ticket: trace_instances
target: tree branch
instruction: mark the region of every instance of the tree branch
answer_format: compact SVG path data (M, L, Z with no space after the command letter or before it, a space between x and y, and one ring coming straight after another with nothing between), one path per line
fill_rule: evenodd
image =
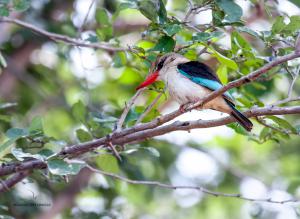
M246 197L241 194L239 194L225 193L212 191L200 186L189 186L183 185L185 186L179 185L180 186L163 183L156 181L148 181L132 180L116 174L107 172L94 168L89 165L86 167L91 170L93 172L113 178L122 181L126 182L130 184L139 185L146 185L164 188L174 190L182 189L197 190L208 195L214 196L215 197L219 197L236 198L248 201L257 202L264 202L280 204L291 203L296 203L300 202L300 200L293 198L294 199L289 199L278 201L280 200L274 200L271 198L254 198Z
M81 144L78 144L67 147L58 153L58 156L67 157L75 157L92 150L102 145L107 146L108 143L121 145L134 142L139 142L152 137L179 130L189 130L199 128L206 128L224 125L235 121L232 117L228 117L212 120L202 120L181 122L176 121L168 125L160 126L172 120L182 114L186 112L199 107L208 102L232 88L237 87L255 80L260 76L272 68L290 60L300 57L299 38L296 44L296 48L295 52L278 58L255 71L237 80L231 82L222 88L211 93L200 101L186 108L185 112L178 110L158 118L150 122L142 124L138 124L132 127L123 129L123 131L121 128L129 111L130 107L126 107L119 121L117 131L112 134L109 138L105 137ZM46 36L50 39L56 41L61 41L71 45L80 46L99 49L103 49L109 51L122 51L129 50L126 48L118 48L106 43L89 43L82 40L73 38L67 36L49 32L32 25L16 19L4 17L0 18L0 22L4 22L13 23L31 30L39 34ZM5 185L2 185L2 189L6 189L7 185L13 185L17 182L16 179L21 180L28 174L27 170L47 168L47 164L45 161L32 159L27 161L14 163L7 165L2 165L0 168L0 176L16 173L14 176L5 181ZM248 111L244 114L248 117L268 115L297 114L300 114L300 106L294 107L275 107L269 106L262 108L255 108ZM139 94L138 92L134 97Z
M92 48L97 49L101 49L112 52L121 51L127 51L128 49L129 48L119 47L115 47L115 46L108 43L90 43L81 39L78 39L67 36L46 31L36 26L22 21L18 19L6 17L0 17L0 22L12 23L17 25L28 29L38 34L45 36L51 40L58 42L63 42L70 45L82 47Z
M75 157L81 155L98 147L103 145L106 146L110 142L115 145L123 145L128 143L139 142L149 138L162 135L171 132L181 130L188 130L200 128L207 128L219 126L228 124L234 122L233 118L228 116L223 118L211 120L182 121L176 121L168 125L160 126L152 129L148 129L140 131L125 135L122 135L122 131L119 133L121 137L113 137L112 139L108 139L105 137L95 140L83 143L70 146L63 149L58 154L58 156L69 157ZM32 159L32 160L3 165L0 168L0 176L8 175L13 173L27 170L40 169L47 168L47 163L41 160ZM252 117L268 115L300 114L300 106L290 107L270 107L258 108L254 108L244 113L248 117Z
M9 191L9 188L13 187L15 184L21 181L30 174L30 171L22 171L24 172L19 172L15 174L11 177L3 181L2 179L0 182L0 193L4 192Z

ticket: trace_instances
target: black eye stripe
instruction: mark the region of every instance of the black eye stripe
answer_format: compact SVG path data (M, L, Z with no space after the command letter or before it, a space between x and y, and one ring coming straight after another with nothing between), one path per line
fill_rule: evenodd
M166 57L161 60L160 61L157 66L157 70L160 70L163 66L166 59Z

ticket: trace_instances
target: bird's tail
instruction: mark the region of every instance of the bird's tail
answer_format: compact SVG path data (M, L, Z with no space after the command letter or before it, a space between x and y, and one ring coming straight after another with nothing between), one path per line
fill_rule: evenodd
M239 111L235 108L234 104L227 100L226 101L230 107L231 107L232 111L230 115L236 119L236 121L248 131L252 131L251 130L253 126L252 122L244 115Z

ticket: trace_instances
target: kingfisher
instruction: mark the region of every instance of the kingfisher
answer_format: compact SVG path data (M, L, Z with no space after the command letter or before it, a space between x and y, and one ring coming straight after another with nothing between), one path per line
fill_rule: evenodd
M155 65L154 70L136 89L138 90L151 84L158 80L164 81L167 89L172 97L181 105L180 109L190 103L198 102L212 92L219 89L223 86L216 73L209 67L205 64L197 61L192 61L177 53L172 52L164 55L159 58ZM210 109L226 113L233 117L246 131L251 131L253 124L245 115L235 108L234 98L232 96L229 92L225 92L222 96L219 96L204 104L200 109Z

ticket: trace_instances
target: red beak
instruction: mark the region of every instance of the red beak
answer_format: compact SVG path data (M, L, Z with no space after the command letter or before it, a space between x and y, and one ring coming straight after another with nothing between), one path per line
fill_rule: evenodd
M156 71L152 73L145 79L145 81L139 85L136 89L137 90L138 90L151 84L155 82L157 79L159 75L159 71Z

